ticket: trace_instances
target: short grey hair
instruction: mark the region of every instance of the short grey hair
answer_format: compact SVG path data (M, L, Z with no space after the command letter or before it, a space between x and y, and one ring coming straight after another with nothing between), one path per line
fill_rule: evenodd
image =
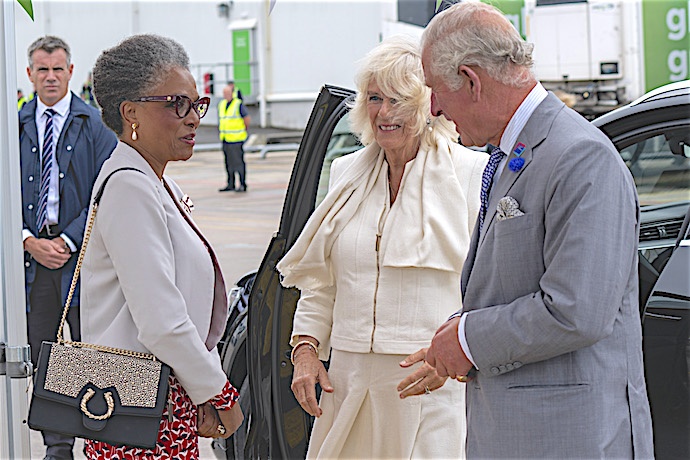
M478 66L487 72L491 78L508 86L521 87L535 80L532 70L533 62L532 53L534 45L524 41L510 21L495 7L481 2L463 2L454 5L435 16L426 28L422 36L422 49L429 54L432 73L440 77L450 90L457 90L464 84L464 77L458 74L458 69L461 65Z
M444 119L431 116L430 106L431 90L425 85L419 45L417 40L405 35L394 35L384 40L367 54L359 63L360 67L355 77L357 92L355 99L350 105L350 129L359 138L363 145L368 145L375 141L375 134L370 122L367 107L369 85L374 81L384 95L397 99L396 114L400 119L409 121L405 124L414 137L420 139L422 148L427 149L435 144L432 131L427 128L432 125L434 130L448 137L458 139L451 124Z
M169 38L151 34L142 34L129 37L114 47L104 51L96 60L93 70L93 92L98 103L102 108L102 117L106 125L118 135L122 135L123 127L120 109L122 102L152 95L147 93L163 82L170 71L175 68L189 69L189 58L183 47L177 42Z
M65 51L67 63L68 67L71 63L71 53L69 45L61 38L54 36L47 35L37 39L29 46L27 54L28 54L28 58L29 68L33 69L33 55L35 51L42 50L51 55L55 50L61 49Z

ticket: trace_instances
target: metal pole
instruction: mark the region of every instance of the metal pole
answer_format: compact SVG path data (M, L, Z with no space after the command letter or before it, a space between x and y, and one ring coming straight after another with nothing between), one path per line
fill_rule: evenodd
M27 459L31 457L29 430L25 422L28 412L28 377L17 377L18 364L17 356L26 355L21 350L28 350L26 322L23 257L21 234L22 225L21 216L20 174L17 107L15 94L17 89L15 43L15 0L0 0L0 65L3 70L0 75L0 161L0 236L0 340L6 344L6 364L0 366L6 375L0 375L0 458Z

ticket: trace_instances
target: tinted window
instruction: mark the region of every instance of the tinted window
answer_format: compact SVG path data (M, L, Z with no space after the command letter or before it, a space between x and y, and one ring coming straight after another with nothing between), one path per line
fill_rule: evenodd
M398 0L398 21L425 27L427 25L434 13L436 4L436 0Z
M670 140L677 139L674 132L667 132L640 141L621 150L621 156L633 175L638 192L641 206L686 201L690 199L690 160L679 151L677 155L672 152Z
M351 133L349 129L349 116L347 113L337 124L334 129L326 151L319 181L316 200L316 207L320 204L328 191L330 173L330 169L332 161L340 157L351 153L363 147Z

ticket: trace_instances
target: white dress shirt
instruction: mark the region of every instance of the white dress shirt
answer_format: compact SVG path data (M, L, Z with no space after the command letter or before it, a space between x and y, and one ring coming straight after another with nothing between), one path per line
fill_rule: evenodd
M52 158L52 162L48 195L47 210L47 225L54 225L58 223L59 217L59 168L57 158L57 146L59 138L70 111L72 93L68 92L63 98L54 105L50 107L43 103L38 96L35 114L35 121L37 129L39 163L43 152L43 142L46 126L46 118L45 113L47 109L52 109L56 112L53 116L53 122L54 138L53 142L54 154ZM76 252L77 248L75 244L64 234L60 234L70 248L71 252ZM29 230L23 229L23 241L30 236L34 236Z
M537 83L520 105L509 122L502 134L499 147L506 154L499 164L493 178L492 185L498 182L502 171L514 145L517 141L520 133L535 110L542 101L546 98L548 94L544 87L539 83ZM468 313L462 313L458 329L458 334L460 345L468 359L476 366L467 343L465 332L465 325ZM489 200L491 195L491 191L489 192Z

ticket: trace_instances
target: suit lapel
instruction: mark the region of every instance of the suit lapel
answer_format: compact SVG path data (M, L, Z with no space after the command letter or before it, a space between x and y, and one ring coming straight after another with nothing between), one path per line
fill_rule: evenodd
M544 141L550 129L555 113L563 107L563 103L550 92L542 103L537 107L518 136L516 143L512 147L505 164L498 182L494 184L487 210L484 227L479 239L479 247L483 244L485 238L494 222L498 203L500 199L506 196L519 177L527 170L533 158L535 148ZM518 157L515 153L517 147L521 142L526 147L520 156L525 162L520 171L514 172L510 169L510 161Z
M20 149L20 153L22 164L32 168L26 171L38 171L37 177L40 177L40 165L38 160L40 155L38 147L37 132L37 128L35 120L36 102L36 97L33 100L27 103L20 113L20 125L21 129L20 136L20 144L22 137L26 136L30 141L30 145L34 148L28 149Z
M82 125L84 121L84 115L89 114L80 106L81 100L75 101L76 96L72 93L72 99L69 114L62 129L56 149L57 159L59 169L62 173L67 171L73 155L75 154L74 149L81 131ZM65 182L62 179L59 183L61 193Z
M466 287L473 267L477 249L479 237L478 225L475 225L473 233L471 239L470 245L466 259L463 268L461 278L461 291L462 297L464 300Z

